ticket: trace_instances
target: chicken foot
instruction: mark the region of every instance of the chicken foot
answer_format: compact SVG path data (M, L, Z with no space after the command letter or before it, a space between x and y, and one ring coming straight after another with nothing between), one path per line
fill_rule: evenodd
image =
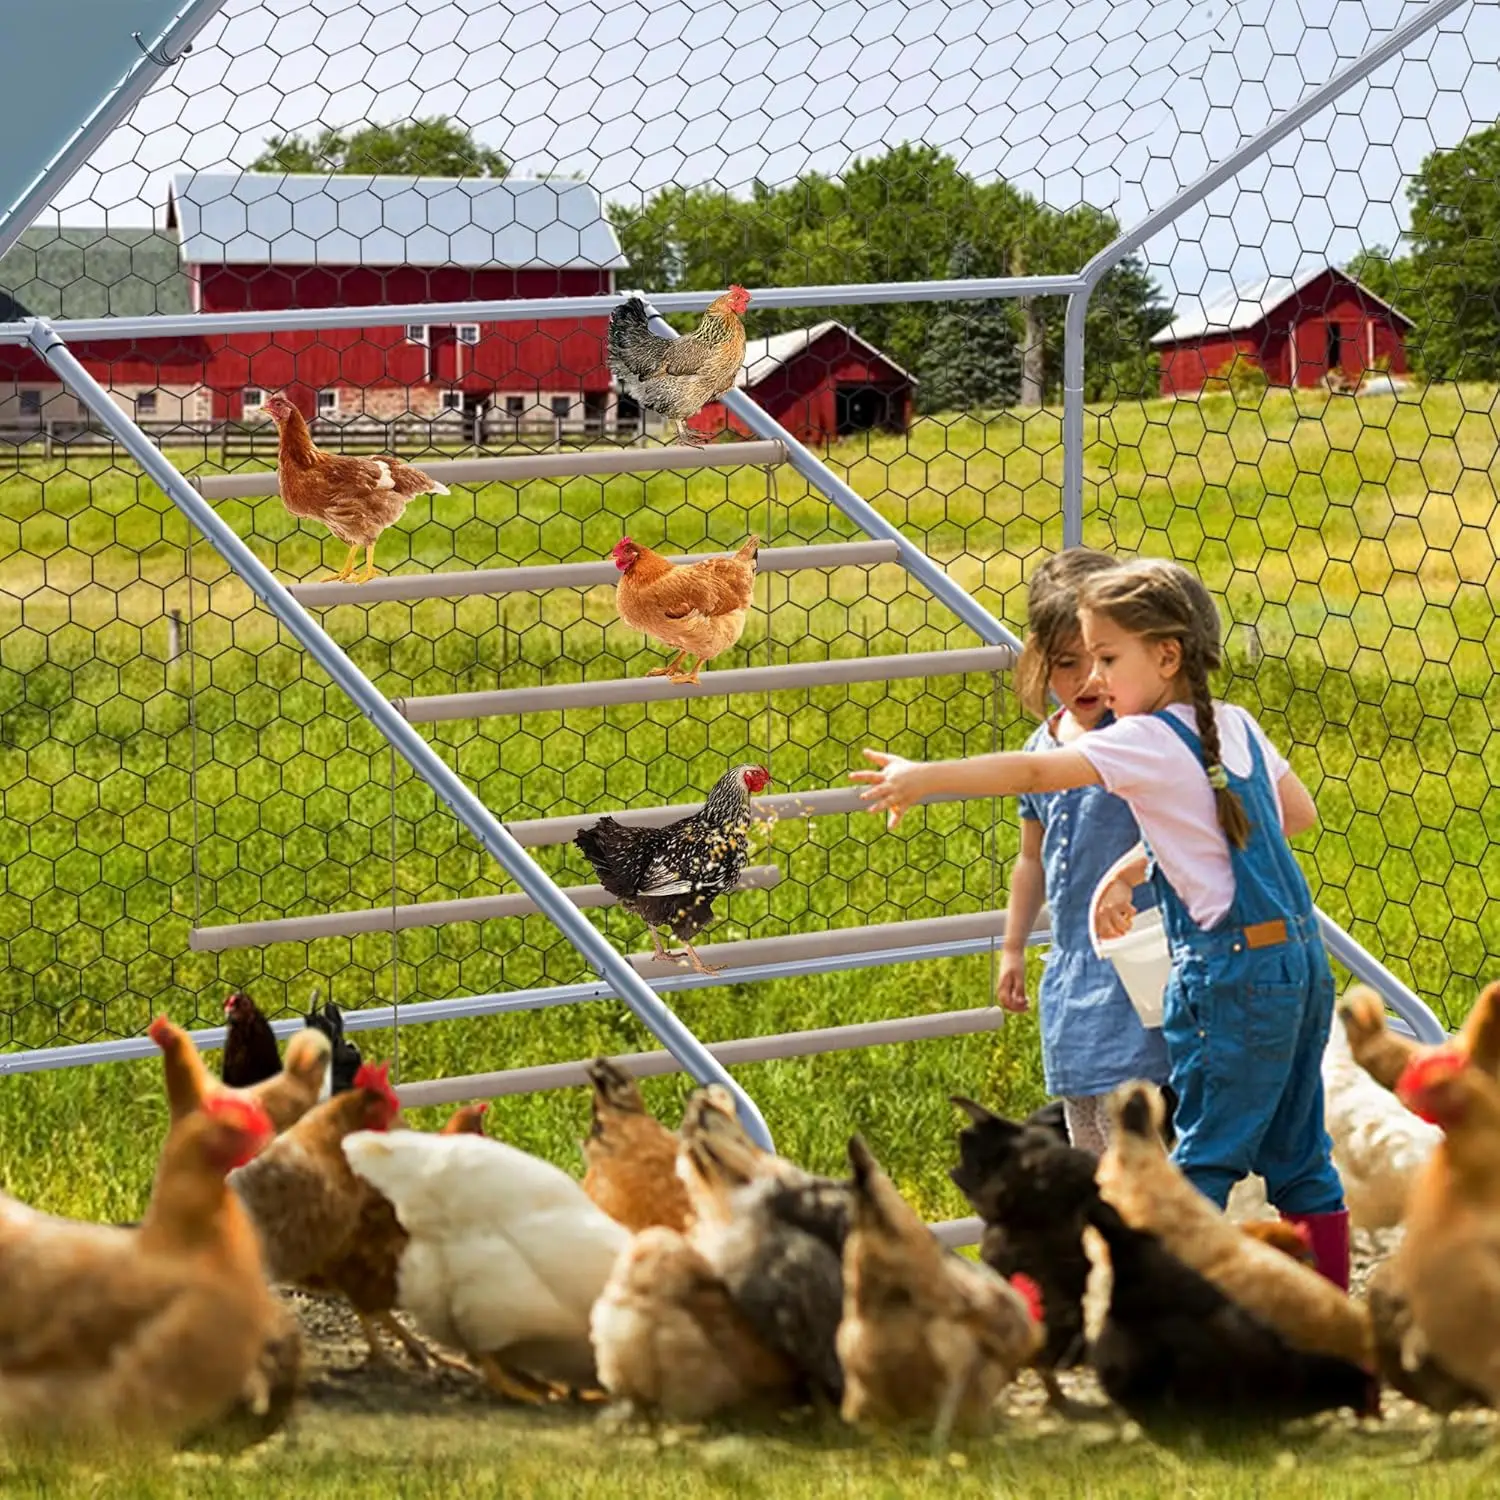
M437 1367L450 1369L473 1376L478 1373L470 1362L432 1348L405 1327L392 1313L368 1314L356 1312L369 1347L368 1363L378 1366L389 1366L392 1362L380 1335L382 1330L393 1338L404 1348L418 1368L425 1371Z
M669 663L653 668L646 673L647 678L665 676L674 678L680 669L680 665L687 654L686 650L679 650Z
M492 1391L506 1399L529 1405L542 1405L565 1398L568 1393L566 1388L553 1382L543 1381L521 1372L507 1368L494 1355L482 1354L475 1357L481 1374Z
M684 941L684 948L693 968L697 972L705 974L716 974L722 971L724 966L706 965L693 947L691 943Z
M677 670L670 674L670 680L674 685L695 684L699 683L699 673L703 664L703 658L697 657L690 668Z
M677 441L680 445L697 448L705 446L708 441L707 435L687 427L682 420L678 419L676 424L677 428Z
M354 544L350 546L344 563L338 572L327 576L321 581L349 581L354 572L360 550L360 544Z

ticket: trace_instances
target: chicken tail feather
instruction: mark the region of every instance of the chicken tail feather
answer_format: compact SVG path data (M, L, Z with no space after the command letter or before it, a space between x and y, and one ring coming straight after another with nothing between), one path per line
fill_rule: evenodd
M590 862L607 892L621 899L632 894L627 876L618 868L618 864L633 847L639 832L628 828L609 817L604 817L590 827L580 830L573 841Z

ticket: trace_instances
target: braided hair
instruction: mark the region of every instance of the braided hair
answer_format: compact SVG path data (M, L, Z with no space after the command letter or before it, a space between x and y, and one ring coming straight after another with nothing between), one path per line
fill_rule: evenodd
M1181 648L1183 678L1190 691L1206 774L1213 789L1219 825L1234 848L1245 848L1250 832L1250 820L1238 795L1230 788L1222 757L1209 680L1222 663L1219 616L1210 593L1198 578L1178 563L1157 559L1137 559L1090 578L1084 587L1080 605L1108 617L1119 629L1149 640L1176 640Z
M1080 546L1052 555L1036 568L1029 582L1027 607L1028 627L1023 649L1015 667L1015 690L1023 707L1037 719L1046 718L1049 679L1059 656L1078 637L1081 629L1078 614L1080 590L1087 580L1119 565L1118 559L1106 553Z

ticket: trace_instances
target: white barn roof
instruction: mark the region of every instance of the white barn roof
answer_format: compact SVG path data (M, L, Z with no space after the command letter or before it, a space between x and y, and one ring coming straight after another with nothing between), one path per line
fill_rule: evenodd
M398 265L613 270L627 264L596 189L584 182L556 180L201 172L179 174L171 180L168 224L179 228L184 263L371 266Z
M1414 320L1377 296L1360 281L1333 266L1312 267L1296 277L1269 277L1234 288L1215 300L1207 303L1192 298L1189 308L1150 340L1153 345L1173 344L1201 337L1244 331L1254 327L1270 314L1330 271L1345 282L1356 287L1367 297L1409 326Z
M736 386L742 388L755 386L771 376L833 329L842 331L850 341L895 370L914 385L918 383L915 378L895 363L884 353L836 320L825 320L809 327L785 332L747 341L744 364L736 379Z

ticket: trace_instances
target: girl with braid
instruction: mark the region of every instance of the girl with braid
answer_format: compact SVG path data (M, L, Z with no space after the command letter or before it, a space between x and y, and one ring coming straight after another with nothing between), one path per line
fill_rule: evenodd
M1349 1222L1324 1123L1321 1062L1333 1014L1333 982L1309 890L1287 842L1316 823L1316 810L1303 784L1248 711L1213 700L1208 682L1221 661L1219 620L1211 597L1200 581L1177 563L1142 559L1096 574L1080 590L1080 618L1097 685L1115 719L1054 751L996 754L949 762L918 763L866 749L877 770L851 773L869 786L863 798L894 827L911 804L938 792L972 796L1025 795L1099 784L1131 807L1143 844L1116 863L1096 920L1101 938L1130 930L1134 887L1149 879L1159 899L1172 956L1163 1027L1177 1108L1175 1160L1190 1180L1222 1209L1236 1180L1258 1171L1282 1217L1307 1225L1320 1272L1348 1288Z

